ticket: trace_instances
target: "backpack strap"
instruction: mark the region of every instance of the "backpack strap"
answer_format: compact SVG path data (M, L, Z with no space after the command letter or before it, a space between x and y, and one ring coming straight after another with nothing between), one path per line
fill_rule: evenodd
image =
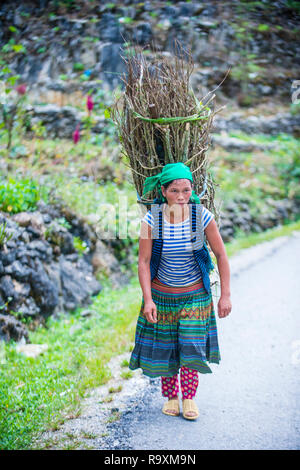
M154 226L152 232L152 238L155 239L163 239L164 229L163 219L162 204L152 204L151 207L151 213L153 217L154 222Z
M203 208L202 204L189 204L190 218L191 240L193 250L199 250L203 247L204 243L204 229L202 217Z

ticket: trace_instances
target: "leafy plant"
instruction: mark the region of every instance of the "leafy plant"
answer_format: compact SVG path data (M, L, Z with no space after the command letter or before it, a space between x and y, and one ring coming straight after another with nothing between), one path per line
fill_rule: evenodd
M77 251L78 251L80 255L82 255L88 251L88 248L87 243L80 239L81 238L76 236L74 237L73 238L74 246Z
M72 227L70 223L63 217L62 217L54 219L60 224L58 225L60 225L64 227L68 230Z
M84 70L84 66L81 62L77 62L73 64L73 69L76 73L78 71L82 71Z
M13 140L14 135L18 137L19 140L23 134L27 118L26 115L26 108L25 108L27 101L26 85L22 84L16 87L16 84L20 77L19 75L13 75L12 71L8 66L4 66L0 72L0 78L2 87L0 95L0 111L2 115L2 121L0 124L0 130L7 135L7 142L6 149L10 150Z
M293 116L294 115L300 114L300 101L297 103L291 103L290 108L290 112Z
M300 2L296 0L287 0L286 4L287 8L288 8L295 11L298 14L300 14Z
M119 17L119 22L125 24L129 24L133 22L134 20L130 17L121 17L120 19Z
M260 32L268 31L270 29L269 25L265 24L259 24L257 30L258 28L259 33Z
M23 211L34 210L37 202L40 198L39 188L35 182L29 179L22 180L18 181L13 179L14 178L9 178L7 182L2 182L0 185L0 209L5 212L14 213Z
M111 3L107 3L104 5L105 9L112 9L116 7L116 3L110 2Z
M6 242L12 238L12 234L13 233L9 234L5 231L7 223L5 220L5 223L0 225L0 247L2 247Z

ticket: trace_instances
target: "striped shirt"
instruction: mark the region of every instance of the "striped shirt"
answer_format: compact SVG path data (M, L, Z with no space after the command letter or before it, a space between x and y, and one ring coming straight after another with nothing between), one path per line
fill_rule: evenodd
M179 223L171 224L164 217L164 235L162 253L158 270L156 277L163 283L172 286L184 286L189 285L202 278L197 264L194 257L191 242L190 225L189 218ZM202 220L204 229L206 228L214 216L210 211L203 206L202 215ZM151 211L148 211L142 220L148 224L152 229L154 226L154 220Z

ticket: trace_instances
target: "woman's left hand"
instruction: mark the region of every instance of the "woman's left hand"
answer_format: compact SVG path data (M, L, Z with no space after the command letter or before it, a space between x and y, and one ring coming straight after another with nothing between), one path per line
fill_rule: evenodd
M232 306L230 298L230 296L222 296L221 294L221 296L218 303L218 314L219 318L223 318L227 316L231 312Z

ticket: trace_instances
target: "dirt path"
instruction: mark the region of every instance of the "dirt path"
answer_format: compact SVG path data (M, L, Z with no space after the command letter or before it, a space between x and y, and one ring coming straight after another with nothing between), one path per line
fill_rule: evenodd
M213 373L200 376L197 403L201 414L197 421L191 422L179 417L167 417L160 412L163 404L158 378L127 409L119 422L111 426L111 436L108 449L161 450L231 449L300 449L300 415L299 411L300 373L300 318L299 314L300 296L299 282L300 278L300 235L295 235L289 238L283 238L250 249L232 261L232 270L236 273L232 278L232 298L234 307L231 315L223 320L218 318L219 338L222 361L219 365L212 365Z

